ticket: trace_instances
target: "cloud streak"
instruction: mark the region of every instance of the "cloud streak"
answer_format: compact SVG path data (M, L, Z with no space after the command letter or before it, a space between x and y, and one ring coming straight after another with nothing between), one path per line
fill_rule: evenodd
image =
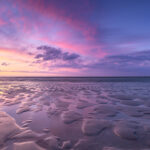
M104 75L112 74L110 75L126 75L130 76L135 75L149 75L150 65L150 50L146 50L144 51L143 51L131 53L119 55L114 55L108 56L100 60L95 63L91 64L93 63L87 65L88 70L92 70L99 73L101 73L101 69L102 71L103 69ZM99 72L98 71L99 69Z
M127 54L117 55L108 56L104 59L104 63L111 63L121 65L129 64L133 64L137 65L141 64L145 62L149 62L150 64L150 50L146 50L144 51L136 52Z

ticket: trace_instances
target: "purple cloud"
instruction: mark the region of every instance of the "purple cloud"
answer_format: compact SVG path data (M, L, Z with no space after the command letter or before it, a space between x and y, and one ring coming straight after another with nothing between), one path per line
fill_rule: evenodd
M146 51L141 51L132 53L116 55L107 56L104 58L98 61L97 63L89 64L87 66L83 66L87 68L88 68L88 72L90 70L94 72L97 71L99 75L100 74L102 69L102 73L105 72L107 72L103 75L109 74L114 75L118 75L119 72L119 75L143 75L141 76L149 75L150 65L150 50L144 50ZM113 71L112 69L113 67Z
M2 65L0 66L8 66L9 64L5 62L4 62L0 64Z
M120 64L135 63L137 65L146 61L149 61L150 64L150 50L146 50L146 51L135 52L133 53L118 55L107 56L104 60L105 63L105 61L108 62L114 63L118 64L116 63Z
M75 53L63 52L62 49L49 46L41 46L36 49L41 50L41 53L36 55L35 58L38 59L42 59L44 61L53 60L57 60L70 61L74 61L80 57L81 56Z

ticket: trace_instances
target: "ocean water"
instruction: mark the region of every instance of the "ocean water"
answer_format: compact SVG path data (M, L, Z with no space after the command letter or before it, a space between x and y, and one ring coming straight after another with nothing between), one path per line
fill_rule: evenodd
M7 150L88 150L142 150L150 149L150 77L72 77L6 77L1 77L0 80L0 149Z
M66 81L71 82L150 82L150 77L138 77L134 76L132 77L0 77L0 81L36 81L34 82L43 81L51 81L62 82Z

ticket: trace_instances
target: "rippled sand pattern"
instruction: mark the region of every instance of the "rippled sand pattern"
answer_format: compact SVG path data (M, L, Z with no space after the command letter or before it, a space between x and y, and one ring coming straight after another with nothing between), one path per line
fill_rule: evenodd
M150 149L150 82L71 82L33 81L0 81L0 149L5 150L146 150Z

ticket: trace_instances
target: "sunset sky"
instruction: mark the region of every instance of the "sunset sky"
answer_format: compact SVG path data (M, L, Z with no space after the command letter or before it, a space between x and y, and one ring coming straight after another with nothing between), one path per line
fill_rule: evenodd
M141 76L150 75L150 0L0 0L0 76L132 76L130 75Z

